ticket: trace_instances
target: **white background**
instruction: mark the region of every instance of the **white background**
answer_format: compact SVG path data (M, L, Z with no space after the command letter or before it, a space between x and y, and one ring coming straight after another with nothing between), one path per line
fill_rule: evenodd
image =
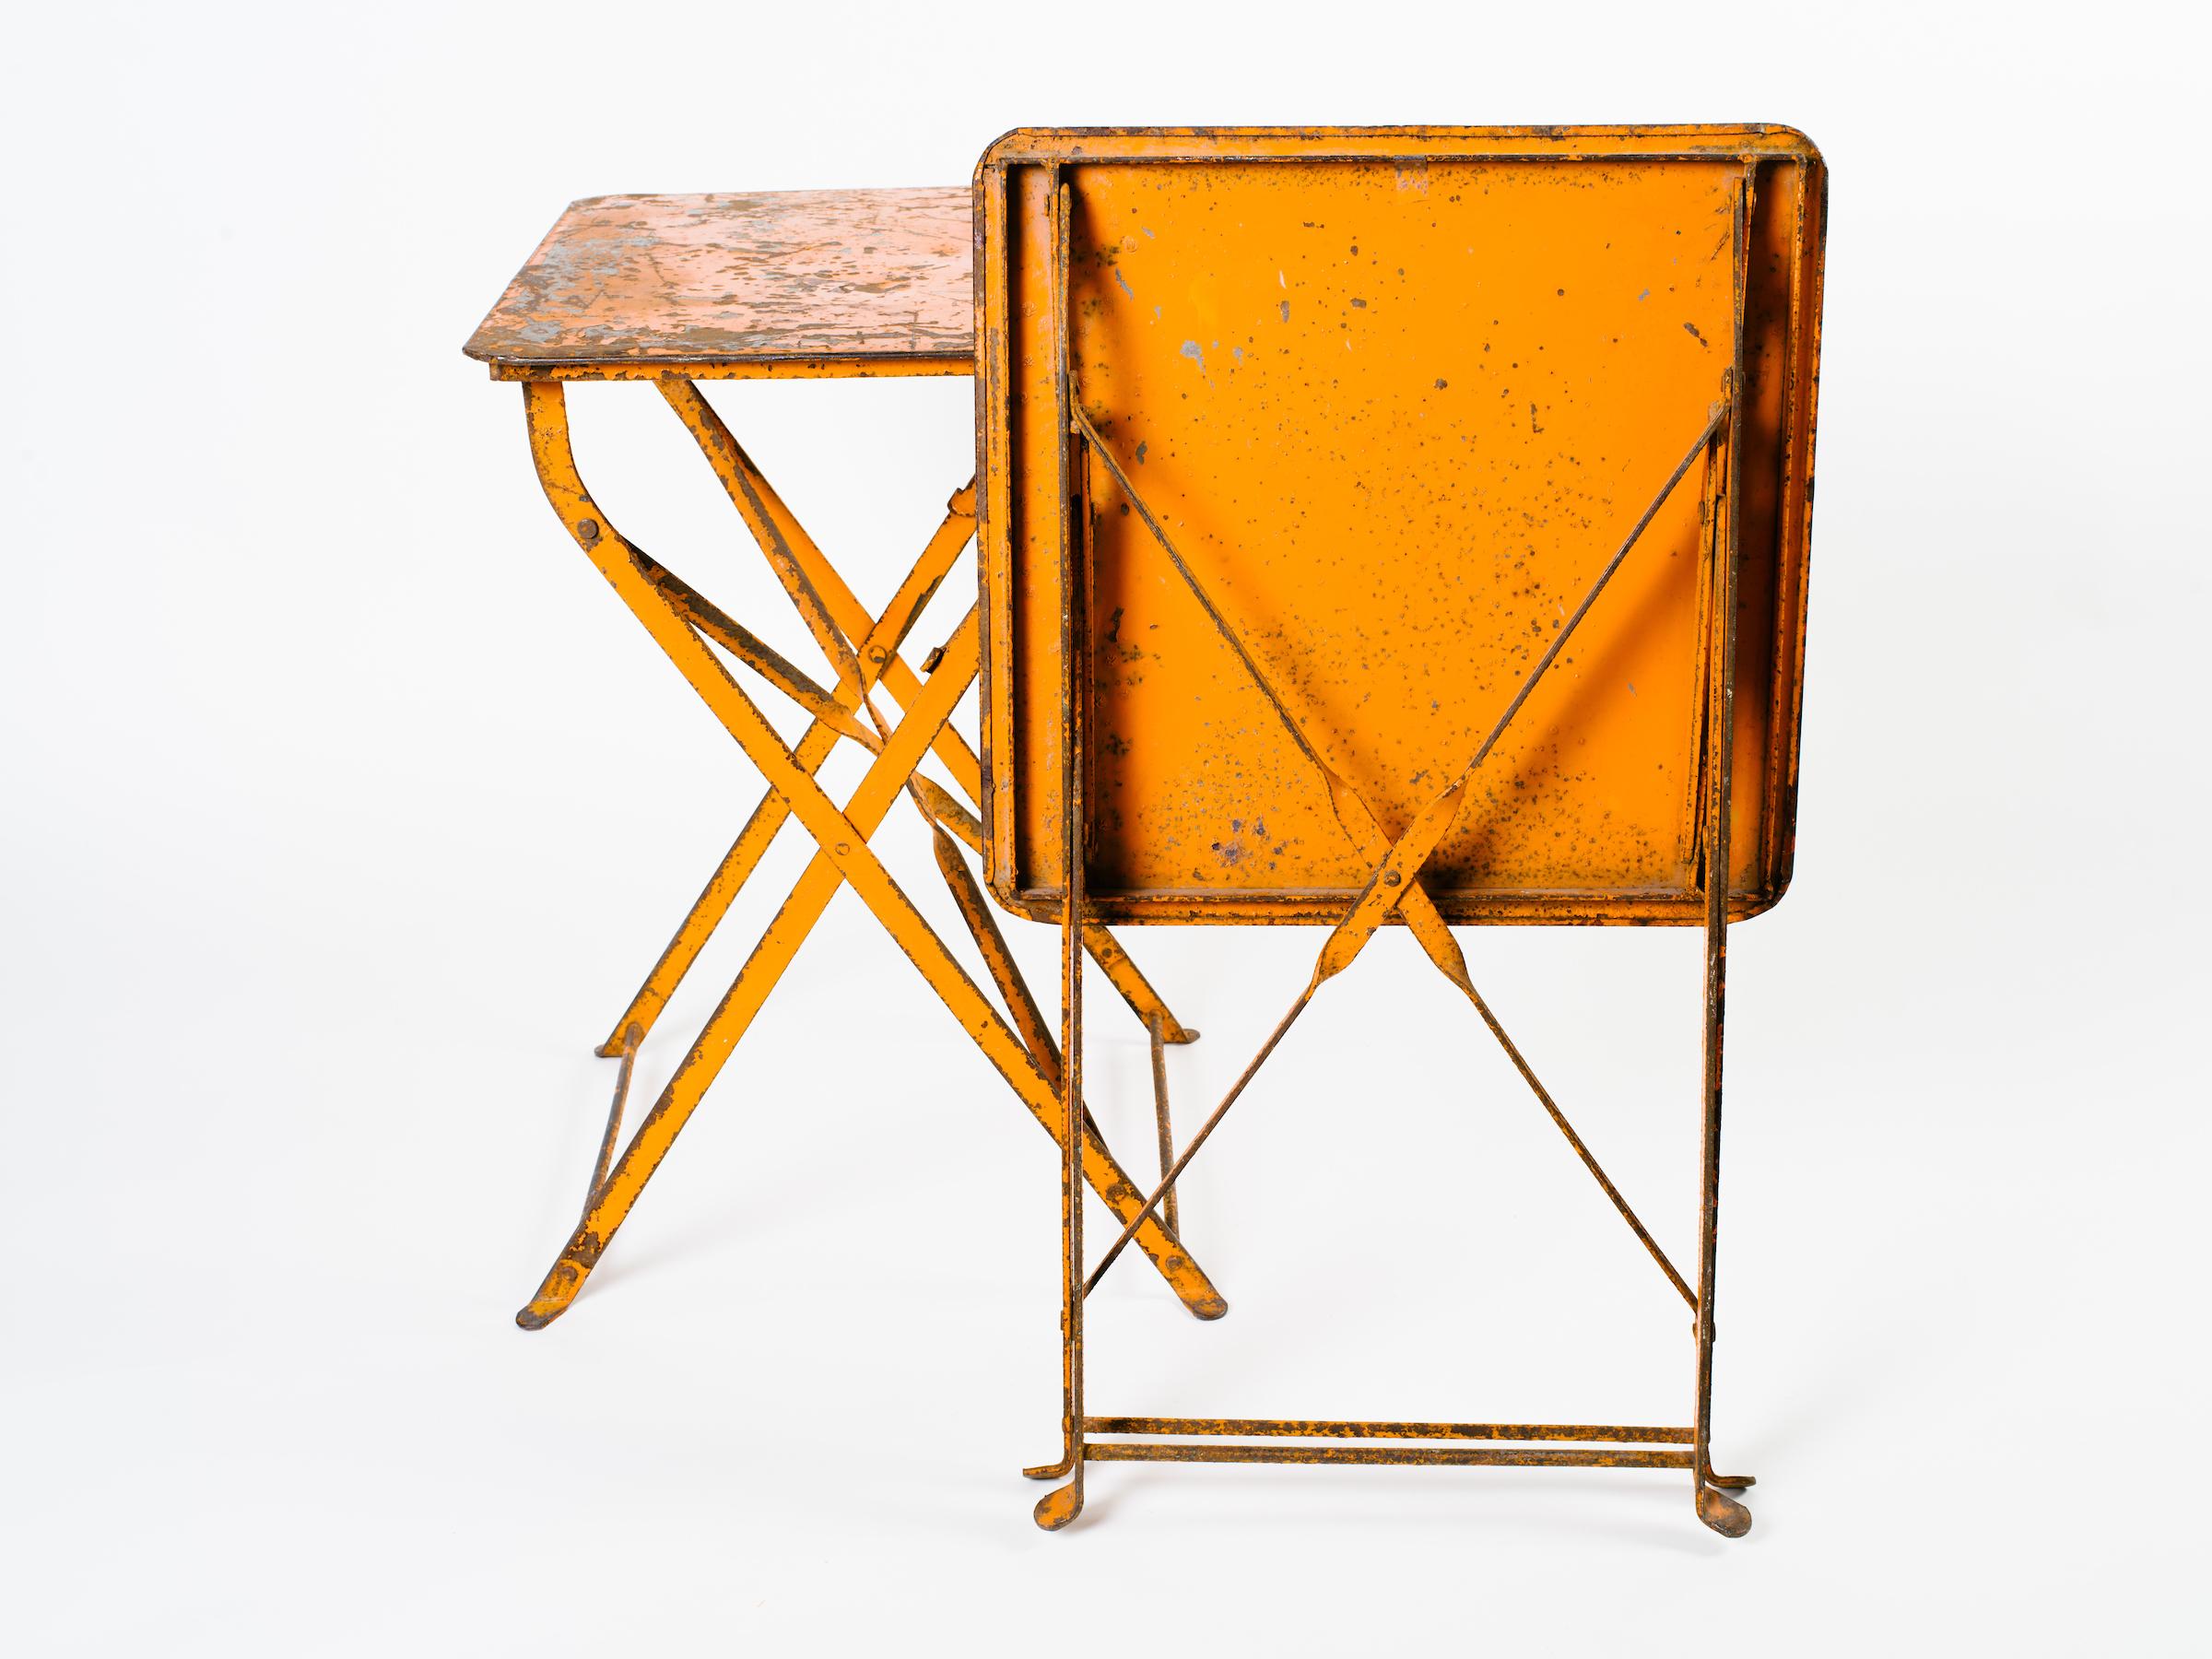
M0 1056L7 1270L0 1285L0 1648L13 1653L1713 1652L2201 1653L2203 1547L2206 438L2200 25L2136 7L1032 6L56 7L8 26L5 592L0 600ZM590 1053L759 790L737 753L559 531L530 476L517 396L458 347L566 200L597 192L961 183L987 141L1015 124L1741 121L1803 126L1834 169L1798 877L1786 904L1735 936L1716 1456L1759 1475L1747 1539L1719 1540L1663 1473L1099 1467L1078 1527L1041 1535L1018 1468L1056 1442L1057 1196L1053 1150L853 900L841 898L568 1318L534 1336L509 1323L571 1227L614 1070ZM1692 1380L1686 1316L1453 995L1394 934L1312 1014L1186 1183L1185 1230L1235 1306L1216 1326L1186 1319L1133 1254L1094 1302L1094 1410L1682 1422ZM1695 932L1470 934L1477 976L1678 1261L1691 1254L1699 941ZM966 382L722 387L716 401L866 600L879 605L972 463ZM582 462L618 524L810 661L712 479L647 386L574 393ZM1172 1057L1187 1126L1301 981L1311 935L1159 930L1132 943L1204 1041ZM794 830L644 1053L648 1101L801 858ZM1145 1167L1144 1047L1101 990L1092 1062L1108 1131ZM949 913L911 818L879 842L933 916ZM1039 983L1051 983L1051 935L1012 928Z

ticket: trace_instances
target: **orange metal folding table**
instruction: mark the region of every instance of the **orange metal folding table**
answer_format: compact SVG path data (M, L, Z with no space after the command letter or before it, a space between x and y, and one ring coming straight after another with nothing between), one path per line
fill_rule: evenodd
M768 792L600 1051L622 1064L582 1220L519 1322L535 1329L562 1312L836 888L849 883L1062 1149L1063 1444L1036 1520L1057 1529L1080 1512L1088 1462L1137 1461L1637 1466L1688 1471L1701 1520L1735 1536L1750 1519L1710 1456L1727 927L1780 899L1793 859L1827 172L1816 149L1788 128L1022 130L989 148L967 193L898 191L597 199L571 206L468 347L522 386L538 477L566 529L768 780ZM1182 1242L1175 1183L1305 1011L1383 925L1403 925L1488 1030L1692 1318L1695 1382L1686 1424L1619 1425L1092 1416L1085 1401L1084 1297L1133 1241L1201 1318L1226 1307ZM1705 933L1698 1259L1686 1275L1631 1207L1478 991L1453 924L1696 924ZM978 373L979 468L888 604L871 613L814 545L698 388L705 379ZM566 427L565 382L651 380L712 465L826 661L813 679L612 527L578 477ZM1308 984L1180 1155L1172 1151L1161 1051L1189 1038L1106 928L1124 922L1326 925ZM783 823L795 817L818 851L629 1145L616 1155L628 1082L645 1032ZM1085 958L1097 961L1151 1036L1161 1177L1146 1196L1103 1147L1082 1093ZM902 794L916 807L1002 1014L877 860L868 840ZM1062 930L1058 1041L1013 964L962 842L1002 907ZM904 638L980 524L980 603L915 671ZM738 670L796 700L814 723L788 747L761 714ZM871 752L867 775L841 807L814 780L840 741ZM1095 1265L1084 1253L1083 1187L1104 1200L1119 1233ZM982 756L946 724L980 678ZM952 787L916 770L934 753Z
M1702 1521L1735 1536L1751 1518L1710 1457L1726 929L1780 898L1792 868L1825 195L1824 164L1802 135L1774 126L1771 127L1021 130L990 147L978 169L986 874L1002 903L1063 927L1064 1441L1037 1522L1063 1527L1081 1511L1088 1462L1135 1461L1638 1466L1687 1470ZM1085 1398L1084 1297L1138 1231L1132 1218L1094 1266L1083 1251L1082 935L1098 921L1325 925L1310 981L1140 1211L1150 1217L1300 1018L1385 924L1404 926L1504 1052L1693 1319L1694 1382L1685 1420L1663 1426L1094 1416ZM1451 924L1683 924L1705 932L1698 1259L1679 1269L1626 1200L1479 992Z
M973 538L973 484L954 491L942 522L881 609L870 609L816 546L699 388L710 380L970 375L973 362L970 193L956 189L601 197L571 204L468 343L466 352L523 390L530 444L543 490L570 535L765 778L768 790L598 1052L621 1065L581 1221L517 1322L536 1330L564 1312L834 893L848 883L1041 1125L1064 1136L1059 1053L960 849L980 850L981 768L973 747L947 722L976 677L982 637L975 608L916 666L905 655L908 631ZM822 676L812 677L616 529L584 487L572 454L565 400L568 383L640 381L657 388L724 488L825 659ZM633 1067L655 1019L784 824L794 818L817 849L733 983L626 1147L619 1135ZM1000 999L994 1006L883 866L869 840L903 796L931 835L937 864ZM1084 1174L1194 1315L1218 1318L1226 1304L1161 1217L1137 1215L1141 1194L1091 1127L1077 1151ZM1079 937L1159 1046L1192 1040L1102 924ZM864 780L841 806L815 780L831 749L849 741L872 756ZM739 674L795 701L812 719L797 744L784 743ZM951 786L917 770L933 754Z

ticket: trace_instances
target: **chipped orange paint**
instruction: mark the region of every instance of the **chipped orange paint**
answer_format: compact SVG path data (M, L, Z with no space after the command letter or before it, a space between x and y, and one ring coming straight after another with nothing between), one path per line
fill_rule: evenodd
M660 584L653 582L582 483L572 453L562 386L534 382L524 386L525 413L540 484L571 535L729 732L817 845L816 853L687 1058L594 1192L570 1241L517 1322L539 1329L566 1311L673 1142L839 888L849 884L1044 1128L1061 1135L1061 1103L1035 1059L959 965L866 843L974 678L980 629L972 609L947 642L935 673L917 686L903 722L886 741L844 808L833 803ZM1192 1312L1218 1318L1228 1305L1192 1258L1156 1219L1145 1219L1137 1241ZM1140 1194L1102 1143L1084 1141L1082 1174L1115 1215L1134 1220ZM718 471L731 464L727 455L712 454Z
M1727 926L1775 900L1789 874L1825 175L1817 150L1788 128L1066 131L1013 133L987 151L977 171L988 861L999 894L1063 925L1063 1454L1024 1474L1065 1482L1033 1507L1041 1528L1065 1528L1082 1512L1090 1461L1630 1466L1688 1470L1702 1524L1740 1537L1752 1518L1710 1462ZM1646 1427L1091 1417L1086 1410L1085 1302L1328 981L1349 967L1385 919L1400 919L1482 1021L1693 1316L1696 1378L1689 1425ZM1705 930L1699 1245L1694 1289L1641 1223L1477 991L1447 921L1700 922ZM1101 914L1147 921L1335 922L1306 985L1088 1274L1080 1194L1082 1021L1077 931ZM1379 1445L1405 1440L1577 1441L1567 1445ZM1737 774L1766 787L1738 814Z
M926 747L970 799L981 798L980 760L946 718L974 678L974 619L912 667L901 652L910 629L972 538L974 487L953 491L939 526L881 614L869 613L692 383L706 379L808 379L972 372L968 193L953 189L594 198L567 210L465 347L500 380L522 382L541 481L569 532L769 774L771 785L598 1052L622 1061L599 1159L580 1225L518 1322L539 1329L566 1310L836 889L858 868L865 895L899 944L1048 1130L1063 1119L1052 1079L1059 1067L1035 1007L964 866L946 875L1021 1031L1008 1028L863 844L901 788L921 806L944 860L948 834L980 850L981 824L953 794L912 770ZM585 491L569 448L564 382L646 381L655 385L698 443L830 662L834 686L818 682L665 567L620 536ZM640 1046L782 826L794 817L814 834L840 829L811 864L705 1029L618 1157L615 1147ZM1104 926L1089 926L1083 942L1156 1042L1193 1041ZM786 749L706 647L711 640L814 717L797 745ZM1218 1318L1227 1304L1164 1228L1147 1222L1146 1247L1194 1314ZM860 791L841 811L821 795L814 776L841 740L856 741L875 757ZM1086 1142L1084 1174L1124 1219L1139 1196L1104 1146ZM885 692L906 717L894 732L869 699Z
M1007 256L981 267L984 516L989 878L1000 900L1048 920L1059 903L1059 707L1022 689L1055 683L1059 606L1053 491L1049 155L1073 192L1070 362L1082 408L1253 650L1325 759L1394 838L1464 759L1724 392L1735 308L1731 217L1747 155L1759 157L1747 278L1744 541L1739 613L1731 914L1765 909L1787 884L1792 840L1823 177L1817 151L1787 128L1010 135L983 157L976 201ZM1373 858L1111 478L1092 464L1077 488L1091 510L1093 718L1088 912L1107 920L1334 920L1365 880ZM1704 501L1694 476L1670 497L1606 598L1473 784L1470 806L1426 867L1424 882L1448 921L1700 921ZM1241 165L1160 165L1235 154Z

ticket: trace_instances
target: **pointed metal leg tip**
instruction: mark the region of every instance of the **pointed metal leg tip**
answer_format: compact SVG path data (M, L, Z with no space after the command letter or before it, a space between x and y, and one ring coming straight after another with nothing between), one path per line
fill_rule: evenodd
M1739 1537L1749 1532L1753 1518L1747 1508L1713 1488L1709 1487L1699 1489L1696 1499L1697 1516L1710 1528L1725 1537Z
M1065 1528L1080 1514L1083 1505L1083 1495L1078 1486L1072 1482L1049 1493L1035 1505L1033 1515L1037 1526L1049 1532Z
M1182 1045L1197 1041L1201 1034L1197 1029L1179 1026L1173 1033L1163 1035L1162 1041L1170 1045Z
M525 1331L539 1331L556 1320L568 1310L582 1284L584 1272L572 1261L565 1256L558 1261L528 1304L515 1315L515 1324Z
M1190 1301L1185 1304L1194 1316L1203 1321L1216 1321L1225 1316L1229 1310L1229 1303L1218 1294L1199 1300Z

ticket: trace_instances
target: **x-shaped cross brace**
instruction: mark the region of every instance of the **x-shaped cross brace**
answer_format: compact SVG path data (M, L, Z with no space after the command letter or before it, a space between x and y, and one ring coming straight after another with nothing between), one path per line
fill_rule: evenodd
M1749 1478L1714 1475L1709 1460L1721 1025L1728 882L1728 762L1734 693L1734 623L1738 553L1736 412L1743 395L1742 262L1750 175L1736 207L1736 335L1735 361L1704 426L1533 666L1472 756L1394 842L1361 796L1328 765L1134 485L1081 404L1070 347L1065 274L1071 270L1072 197L1065 179L1054 179L1053 364L1060 502L1088 499L1071 477L1071 453L1104 467L1324 782L1339 826L1371 867L1368 879L1324 943L1308 982L1222 1100L1093 1270L1084 1276L1081 1209L1073 1177L1083 1129L1070 1102L1063 1142L1064 1450L1059 1462L1025 1470L1033 1478L1072 1477L1036 1504L1035 1518L1048 1531L1068 1525L1084 1507L1084 1464L1091 1457L1205 1457L1190 1449L1087 1443L1082 1304L1143 1223L1157 1212L1196 1154L1324 982L1349 968L1382 924L1398 913L1441 973L1463 992L1625 1220L1693 1312L1698 1352L1696 1421L1687 1437L1700 1516L1714 1529L1735 1536L1749 1526L1749 1513L1721 1489L1747 1487ZM1714 572L1710 652L1707 813L1702 878L1707 904L1706 1111L1699 1293L1691 1290L1576 1134L1474 985L1463 956L1420 877L1429 859L1465 813L1474 777L1660 510L1701 455L1706 462L1700 523ZM1085 576L1071 518L1061 520L1064 894L1064 1048L1070 1075L1080 1077L1080 992L1071 942L1083 916L1084 853L1081 747L1088 720L1088 688L1077 673L1088 630ZM1256 1433L1305 1432L1298 1424L1245 1424ZM1720 535L1715 495L1726 500L1727 532ZM1566 1438L1610 1438L1612 1433L1563 1430ZM1385 1433L1406 1425L1349 1425ZM1157 1419L1140 1432L1175 1431ZM1619 1456L1582 1453L1573 1461Z
M1032 1478L1075 1477L1037 1504L1037 1522L1049 1530L1068 1524L1082 1509L1083 1425L1079 1304L1171 1194L1190 1163L1324 982L1348 968L1392 913L1400 913L1432 963L1465 994L1592 1175L1695 1314L1700 1301L1589 1151L1474 984L1461 950L1421 879L1421 870L1465 810L1472 779L1665 501L1701 455L1706 461L1702 525L1712 535L1716 444L1729 427L1735 394L1713 406L1706 424L1535 665L1482 742L1453 781L1427 803L1394 843L1364 799L1323 758L1251 652L1126 475L1073 392L1070 374L1064 409L1068 431L1104 467L1322 780L1339 826L1371 866L1370 877L1324 941L1308 982L1238 1078L1079 1287L1071 1278L1079 1270L1080 1224L1066 1226L1069 1324L1079 1334L1066 1346L1066 1449L1059 1462L1025 1470ZM1700 1513L1723 1530L1739 1529L1740 1507L1706 1486L1740 1489L1750 1478L1712 1476L1705 1458L1703 1388L1694 1455ZM1080 915L1080 871L1073 855L1066 875L1069 919ZM1701 1366L1709 1367L1711 1321L1698 1324ZM1070 727L1080 727L1079 698L1070 698ZM1072 794L1064 809L1072 826L1081 810ZM1080 767L1070 767L1063 787L1073 791ZM1064 563L1064 583L1076 582L1072 559ZM1068 637L1063 648L1073 660L1076 641ZM1069 1035L1065 1046L1076 1052L1080 1035Z
M904 665L898 646L966 540L969 491L956 497L947 521L882 618L872 618L795 529L694 386L681 380L661 382L664 394L700 441L839 674L836 690L825 692L614 531L580 480L570 443L562 387L554 382L524 384L532 452L542 487L564 525L768 781L770 792L603 1052L621 1054L624 1071L580 1226L517 1323L538 1329L566 1310L670 1146L840 886L851 886L1049 1133L1063 1135L1057 1056L1016 1034L956 961L866 843L897 795L906 792L938 829L940 865L949 856L974 888L958 853L943 843L947 817L961 830L956 805L914 771L933 746L959 771L974 759L944 724L976 677L980 631L972 610L931 659L926 681ZM680 1066L618 1159L613 1157L622 1095L642 1034L787 816L797 818L818 849ZM1218 1318L1227 1304L1162 1223L1136 1213L1140 1194L1094 1134L1083 1136L1083 1174L1194 1314ZM796 748L787 747L707 641L711 639L794 696L815 718ZM1143 1016L1157 1042L1195 1035L1168 1022L1135 967L1102 931L1091 948ZM813 773L841 735L854 738L875 752L867 772L842 810L817 784ZM985 955L1003 990L1020 983L993 924ZM904 704L904 720L892 729L867 700L878 679ZM1025 989L1006 991L1018 1022L1035 1022L1035 1007Z
M703 631L782 688L818 718L795 749L810 772L826 759L841 735L875 747L874 731L853 719L853 680L867 691L880 683L902 707L910 707L920 682L900 653L901 641L971 536L974 521L973 483L956 492L939 526L881 617L873 619L692 382L677 379L658 382L669 403L690 430L807 626L840 672L839 697L823 691L718 612L695 606L691 618ZM782 794L770 789L716 869L668 946L598 1052L610 1056L620 1052L632 1024L647 1032L791 812ZM1094 924L1086 929L1085 947L1147 1030L1159 1024L1165 1043L1188 1043L1199 1033L1180 1024L1107 928ZM924 777L916 777L926 815L980 854L982 833L971 812ZM971 802L982 798L981 762L956 729L947 725L937 734L931 748ZM1002 990L1013 977L984 945ZM1025 991L1009 996L1010 1005L1033 1006ZM699 600L678 583L672 598ZM845 642L847 637L862 641L856 654Z
M1528 676L1483 743L1452 784L1434 796L1394 845L1368 804L1325 760L1284 702L1269 676L1211 598L1201 581L1131 481L1086 411L1071 403L1071 425L1135 512L1311 765L1321 774L1335 818L1357 851L1373 865L1369 881L1325 942L1309 983L1227 1097L1162 1180L1160 1192L1167 1193L1214 1127L1324 982L1347 967L1393 912L1400 913L1429 959L1467 999L1566 1139L1666 1277L1694 1312L1698 1298L1590 1152L1472 981L1463 952L1421 878L1421 867L1461 816L1472 777L1658 511L1699 457L1709 453L1727 417L1727 404L1716 406L1704 428ZM1086 1280L1086 1291L1095 1287L1132 1237L1127 1226Z

